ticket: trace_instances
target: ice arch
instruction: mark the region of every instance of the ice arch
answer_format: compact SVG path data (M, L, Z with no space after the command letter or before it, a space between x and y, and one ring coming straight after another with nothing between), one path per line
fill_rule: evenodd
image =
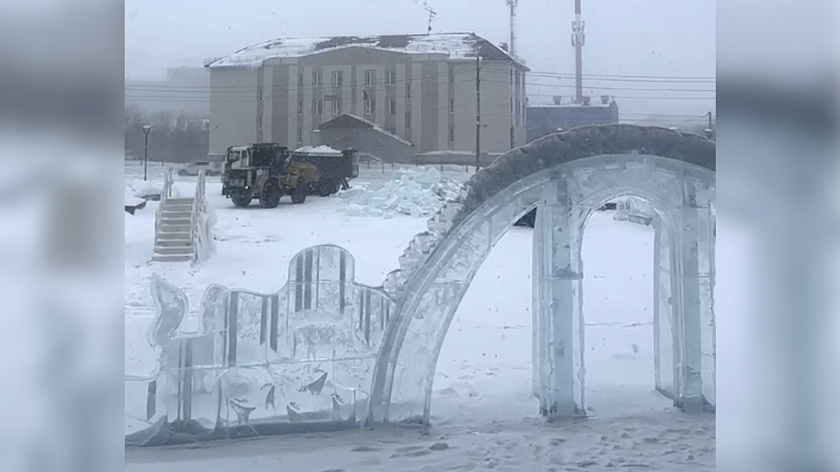
M714 262L715 144L703 137L660 128L625 125L587 126L548 136L507 153L471 178L458 201L447 205L430 224L430 231L417 236L402 259L403 270L392 273L385 285L398 301L398 311L382 342L373 376L368 420L375 422L401 420L429 422L433 375L443 340L456 310L471 281L491 249L517 219L534 208L538 208L534 239L533 337L534 387L543 415L575 416L585 411L585 379L583 335L581 246L583 227L590 214L603 203L618 196L635 195L649 202L655 211L655 348L657 389L674 399L674 404L689 412L714 405L714 319L713 308Z

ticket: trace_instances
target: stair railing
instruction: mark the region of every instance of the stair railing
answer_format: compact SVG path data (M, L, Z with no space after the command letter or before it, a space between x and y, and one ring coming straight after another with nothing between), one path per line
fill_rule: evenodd
M205 170L200 170L198 176L198 180L196 185L193 206L193 210L191 213L191 224L192 232L191 236L194 258L194 262L200 262L206 260L209 254L209 240L206 202L205 193Z
M173 178L173 168L169 167L164 176L164 185L160 197L159 204L156 211L155 224L155 239L157 240L159 226L164 206L167 200L172 196Z

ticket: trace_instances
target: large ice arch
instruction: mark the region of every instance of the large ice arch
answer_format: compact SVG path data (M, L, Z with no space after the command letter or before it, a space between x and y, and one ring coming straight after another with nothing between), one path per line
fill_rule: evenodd
M373 376L368 422L404 421L429 422L434 371L448 327L470 283L493 246L520 217L537 207L533 257L533 386L542 414L553 416L582 415L586 412L581 244L584 225L591 213L609 199L632 195L646 200L654 210L654 329L656 388L685 411L695 411L715 405L715 355L713 303L714 259L715 143L703 137L657 127L609 125L583 127L553 134L508 152L477 173L466 185L458 201L448 203L430 223L428 231L417 236L401 259L401 269L390 274L384 286L398 302L397 313L384 335Z

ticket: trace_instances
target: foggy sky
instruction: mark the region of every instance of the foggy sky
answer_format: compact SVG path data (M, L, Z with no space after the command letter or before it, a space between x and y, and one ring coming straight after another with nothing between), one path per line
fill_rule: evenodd
M125 74L128 79L163 79L167 67L201 66L206 59L227 55L245 46L279 37L305 37L421 33L426 31L428 17L421 0L306 0L258 1L125 0ZM622 76L715 77L715 0L582 0L582 16L586 24L586 41L583 51L583 74ZM520 0L517 12L517 52L533 72L574 73L574 51L570 43L571 24L574 14L572 0ZM691 83L628 81L600 81L584 78L584 90L596 100L600 94L615 95L623 118L635 119L654 114L680 115L671 117L676 122L714 110L714 83ZM433 32L473 32L496 43L509 41L508 10L504 0L427 0L437 14L432 24ZM574 92L574 79L541 77L533 74L528 79L528 93L532 104L551 101L551 95L563 95L567 100ZM696 90L670 92L666 90Z

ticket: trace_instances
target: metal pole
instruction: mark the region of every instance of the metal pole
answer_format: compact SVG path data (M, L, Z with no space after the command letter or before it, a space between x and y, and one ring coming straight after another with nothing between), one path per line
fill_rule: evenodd
M573 22L572 44L575 48L575 66L576 70L575 91L575 101L581 104L583 100L582 83L582 47L585 41L584 28L584 24L581 18L581 0L575 0L575 16Z
M475 147L476 167L476 171L478 171L480 164L480 143L481 121L480 92L480 56L476 55L476 60L476 142Z
M144 129L145 138L144 149L144 181L148 180L147 179L147 173L148 151L148 142L149 130L145 128Z

